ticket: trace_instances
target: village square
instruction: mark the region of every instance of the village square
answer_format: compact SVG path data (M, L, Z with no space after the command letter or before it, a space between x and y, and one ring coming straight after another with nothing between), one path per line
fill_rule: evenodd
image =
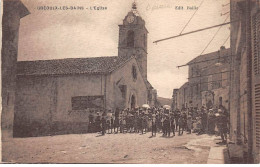
M81 45L94 53L107 48L115 50L116 55L110 56L104 51L104 56L91 57L87 54L83 57L73 53L70 57L23 60L19 60L18 54L25 53L20 47L19 32L24 18L34 15L35 9L44 12L48 10L45 5L32 8L27 0L16 0L10 1L4 0L3 4L2 85L2 114L1 118L2 150L2 163L84 163L183 164L259 163L260 131L260 110L259 106L260 94L260 57L259 40L260 20L260 2L253 0L224 0L229 3L221 6L230 11L223 14L226 19L219 24L215 24L189 31L184 31L204 2L194 5L183 5L193 13L180 33L165 38L161 36L151 43L149 38L156 36L148 29L147 22L160 25L152 18L145 20L148 12L142 2L131 1L125 11L123 18L115 18L121 23L113 28L106 28L118 36L114 48L113 42L100 38L108 32L95 32L101 36L96 36L94 32L83 30L88 26L79 26L83 31L75 29L75 36L64 37L69 44L73 44L74 38L82 39L84 34L93 34L97 43L103 41L107 45L91 47L92 38L88 38L86 43L80 42L75 45ZM216 33L209 34L210 39L203 51L198 55L188 59L184 65L179 64L177 68L186 68L185 74L186 80L176 77L178 72L168 75L162 73L168 70L166 64L163 70L150 56L150 45L156 45L159 49L165 43L173 41L177 38L184 38L195 33L208 31L210 29L217 29ZM42 45L50 45L50 50L58 54L57 48L52 48L52 42L47 35L45 41L26 48L36 50L38 54L47 54ZM22 40L26 39L26 35L35 33L40 26L49 33L48 26L51 22L51 17L60 17L54 14L47 19L46 25L38 25L31 31L22 30ZM228 35L220 45L211 43L218 34L219 30L228 25ZM175 58L169 60L162 57L170 51L163 49L158 51L157 60L172 61L186 60L184 56L174 54ZM60 26L60 33L64 33L66 27L73 26L80 18L68 19L68 24L62 28L62 21L57 24L53 21L53 26ZM87 10L98 10L105 11L111 9L105 6L91 6ZM172 80L180 85L165 88L161 88ZM205 53L209 45L218 45L215 50ZM90 18L78 22L96 23ZM65 46L63 54L72 54ZM184 6L179 6L174 10L182 10ZM162 72L154 79L157 70ZM162 93L171 95L167 97L162 97ZM100 29L105 26L106 19L103 26L92 29ZM54 35L58 37L59 31L55 31ZM86 8L79 5L79 10ZM174 20L174 24L178 24L178 20ZM59 9L55 7L52 12ZM36 39L42 38L42 34Z

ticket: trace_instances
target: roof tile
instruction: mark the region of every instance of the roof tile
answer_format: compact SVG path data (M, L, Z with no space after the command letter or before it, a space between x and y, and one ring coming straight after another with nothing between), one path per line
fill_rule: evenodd
M104 57L82 58L76 58L60 59L48 60L26 61L19 61L17 67L17 74L20 75L50 75L71 74L80 74L84 73L88 74L97 73L107 73L115 69L119 66L123 64L132 57L122 57L114 56L112 57Z

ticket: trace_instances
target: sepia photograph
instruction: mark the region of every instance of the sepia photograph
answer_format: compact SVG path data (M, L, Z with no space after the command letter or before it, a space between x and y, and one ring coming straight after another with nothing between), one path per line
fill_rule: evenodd
M1 97L1 127L0 164L6 164L260 164L260 0L254 0L51 0L0 0L1 4Z

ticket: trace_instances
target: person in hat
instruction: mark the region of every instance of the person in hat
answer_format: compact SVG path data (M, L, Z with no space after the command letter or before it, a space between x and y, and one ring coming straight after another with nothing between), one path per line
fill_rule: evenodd
M134 114L133 123L134 129L135 134L136 133L140 132L138 130L138 113L137 110Z
M161 123L162 127L162 131L163 135L161 136L165 136L166 134L166 130L165 121L166 117L165 114L162 114Z
M105 117L106 121L106 129L107 133L109 133L111 124L111 121L109 117L107 116L102 116Z
M93 110L90 110L90 113L88 117L89 121L88 126L88 132L91 133L93 132L94 126L94 119Z
M201 117L202 125L202 129L201 133L205 133L207 130L207 121L208 123L207 118L207 111L204 109L202 109L201 112Z
M120 125L119 122L119 114L116 115L115 113L114 127L114 133L118 133L119 125Z
M184 119L182 115L181 114L178 120L179 130L179 135L182 135L183 133L183 126L184 122L183 124L184 120Z
M169 115L167 114L165 114L164 126L165 130L165 136L171 137L170 136L171 129L170 126L170 122Z
M142 121L141 125L141 129L142 135L144 133L144 129L146 129L146 118L145 113L142 113L141 119ZM145 131L146 133L146 130Z
M160 132L161 130L161 120L160 122L161 118L159 112L159 110L157 114L156 112L156 122L157 132Z
M100 132L101 130L101 117L99 112L97 112L97 116L95 120L95 127L94 131L96 132Z
M120 129L120 133L123 133L124 131L123 119L123 115L120 115L119 118L119 123Z
M170 124L172 133L173 131L173 136L175 136L175 120L174 115L172 112L170 119Z
M106 110L102 111L104 110L101 110L102 116L107 116L107 114Z
M126 117L123 117L122 120L122 132L125 133L126 123ZM127 131L126 130L126 132L127 132Z
M128 128L127 126L127 131L130 133L134 132L133 131L133 115L129 112L130 113L126 116L128 117L127 122L128 120L127 124Z
M154 114L152 114L152 136L156 136L157 127L156 126L157 121L156 120L156 115Z
M130 116L128 111L127 114L125 117L126 125L125 124L126 132L128 132L130 131Z
M208 133L211 134L215 134L215 115L213 109L209 109L208 118Z
M180 110L179 112L178 108L174 115L175 121L175 127L176 131L178 131L179 125L179 124Z
M227 118L223 110L222 109L218 109L218 113L216 114L217 120L217 125L222 141L222 142L216 144L226 144L227 138L227 134L228 128L227 124L228 124Z
M115 113L115 118L118 117L119 117L120 112L119 108L116 108Z
M113 128L115 133L115 127L114 123L115 119L114 114L113 112L110 118L110 123L111 133L113 133Z
M201 131L202 127L201 122L201 118L202 117L198 116L197 115L194 128L193 132L196 133L198 134L196 135L199 135Z
M191 115L188 115L187 120L187 130L188 134L191 134L192 124L192 119Z
M102 116L101 122L102 134L103 135L105 135L106 129L106 125L107 125L105 116Z

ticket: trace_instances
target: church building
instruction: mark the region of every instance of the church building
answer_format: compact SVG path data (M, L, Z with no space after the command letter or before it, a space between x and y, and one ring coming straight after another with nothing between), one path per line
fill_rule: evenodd
M74 58L50 60L26 61L20 61L17 65L17 79L14 122L14 136L19 137L47 135L52 134L75 133L80 133L87 130L87 126L89 110L110 110L140 107L144 104L149 104L153 107L155 96L155 91L147 79L147 36L148 32L145 26L145 22L139 15L136 9L136 5L133 4L132 9L123 20L123 24L119 26L119 33L118 56L108 57L80 58Z

